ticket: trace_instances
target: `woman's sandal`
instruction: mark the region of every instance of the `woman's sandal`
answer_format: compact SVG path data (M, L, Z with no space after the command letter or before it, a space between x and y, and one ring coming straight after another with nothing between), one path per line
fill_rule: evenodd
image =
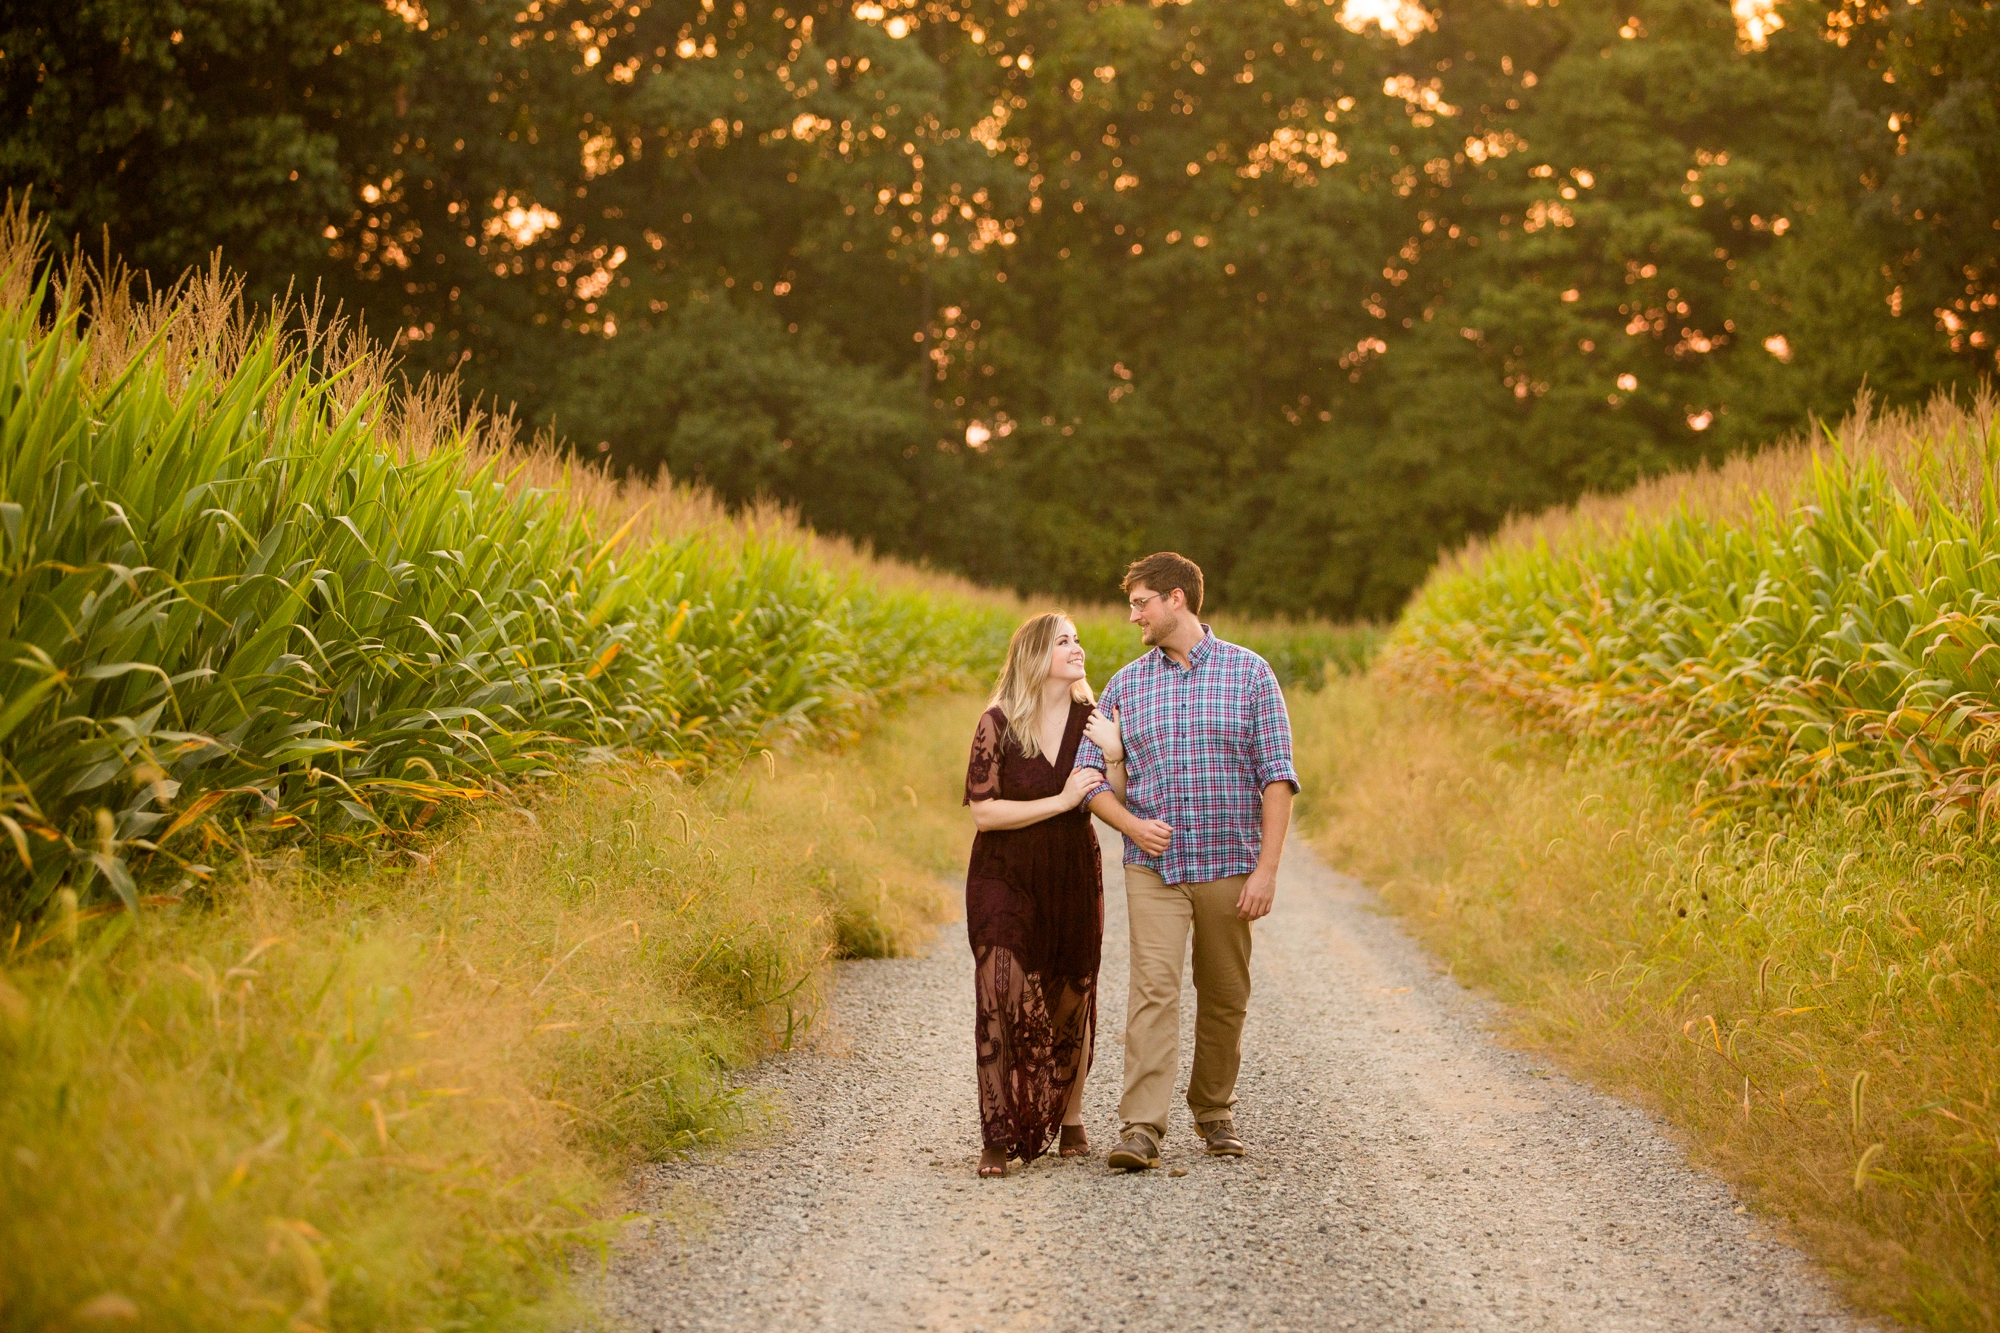
M1066 1157L1088 1156L1091 1151L1084 1126L1063 1124L1060 1129L1059 1142L1059 1156Z
M1008 1156L1003 1149L986 1149L982 1151L978 1172L979 1178L1003 1178L1007 1175Z

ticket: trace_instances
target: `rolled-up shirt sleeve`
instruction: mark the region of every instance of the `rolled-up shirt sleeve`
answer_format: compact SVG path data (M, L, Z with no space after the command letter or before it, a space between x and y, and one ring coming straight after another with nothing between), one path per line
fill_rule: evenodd
M1294 762L1288 712L1282 690L1268 665L1262 666L1252 698L1251 736L1253 769L1259 791L1276 781L1287 781L1296 794L1300 785Z
M1104 774L1108 766L1101 748L1086 735L1079 742L1072 770L1090 769ZM1113 680L1099 699L1097 705L1100 709L1119 706L1117 698L1117 682ZM1099 782L1086 794L1083 804L1087 807L1100 793L1115 791L1107 782Z

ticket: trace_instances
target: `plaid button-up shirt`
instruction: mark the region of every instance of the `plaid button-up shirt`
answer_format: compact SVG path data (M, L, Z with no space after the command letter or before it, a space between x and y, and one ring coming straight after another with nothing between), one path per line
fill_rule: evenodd
M1129 774L1124 804L1136 817L1168 823L1174 830L1167 853L1154 858L1127 838L1123 863L1152 869L1170 884L1204 882L1253 871L1262 842L1262 791L1267 784L1283 780L1298 788L1286 704L1273 671L1260 655L1216 638L1207 626L1183 669L1157 647L1115 673L1100 697L1100 708L1117 711ZM1103 752L1086 737L1079 746L1074 767L1104 770ZM1111 787L1101 784L1090 792L1085 803Z

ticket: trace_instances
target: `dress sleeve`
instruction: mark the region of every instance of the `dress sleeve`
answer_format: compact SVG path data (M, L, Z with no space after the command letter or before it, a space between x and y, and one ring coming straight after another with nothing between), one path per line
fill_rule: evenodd
M990 709L981 715L972 743L966 779L964 804L999 797L1002 756L1000 724Z

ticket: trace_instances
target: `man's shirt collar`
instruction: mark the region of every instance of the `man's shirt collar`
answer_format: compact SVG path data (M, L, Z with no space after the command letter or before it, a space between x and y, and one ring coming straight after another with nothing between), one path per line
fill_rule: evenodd
M1200 666L1213 651L1216 640L1211 627L1206 623L1202 623L1203 637L1189 652L1187 670L1191 671ZM1162 647L1155 647L1150 651L1158 664L1174 670L1181 670L1178 666Z

